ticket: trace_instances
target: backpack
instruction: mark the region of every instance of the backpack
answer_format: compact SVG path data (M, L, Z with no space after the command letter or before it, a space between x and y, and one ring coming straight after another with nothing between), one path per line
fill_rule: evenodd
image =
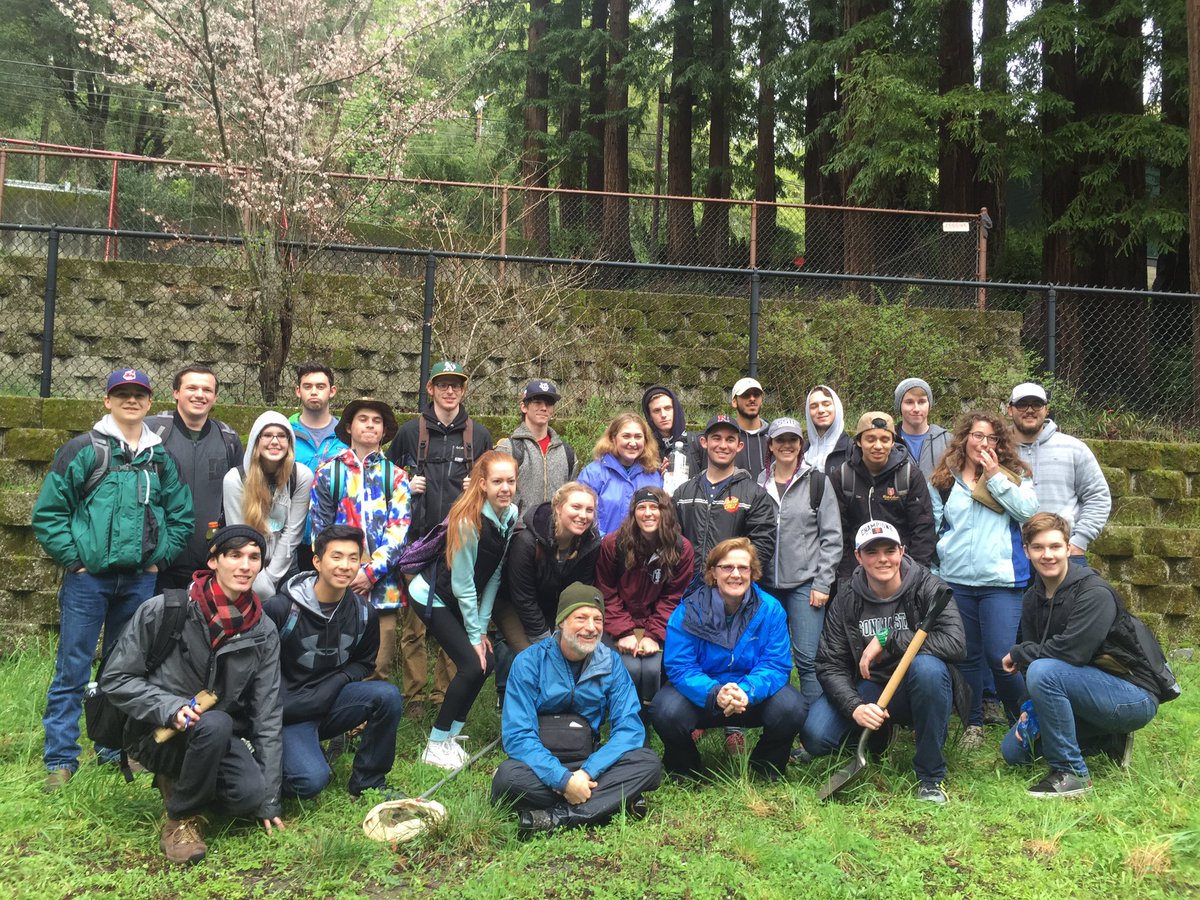
M405 545L401 550L394 567L403 575L404 592L407 597L407 583L417 575L424 575L430 590L431 598L434 591L438 573L438 567L444 556L449 521L445 519L425 535ZM424 617L427 622L432 616L433 602L426 603Z
M516 462L518 469L523 465L524 457L525 456L524 441L513 440L510 436L509 442L509 451ZM576 461L576 454L571 446L563 440L562 445L565 451L568 470L568 478L575 469Z
M95 682L88 686L83 703L87 737L100 747L121 748L120 769L127 783L132 783L133 776L124 746L124 732L129 716L113 704L109 697L100 690L98 683L111 654L111 650L102 660L97 670ZM181 638L187 610L187 591L183 589L166 589L164 593L164 616L154 630L151 644L145 659L144 677L158 669Z
M1177 699L1181 694L1181 689L1160 645L1148 626L1126 608L1120 596L1113 587L1101 578L1117 605L1117 617L1106 639L1112 646L1112 653L1098 655L1090 664L1124 678L1153 693L1160 704Z
M110 470L112 457L112 448L106 436L93 429L89 435L95 458L92 469L85 482L80 499L81 504L96 489ZM127 462L118 468L140 470L144 469L152 464L161 483L164 469L162 461L155 461L152 453L150 462L136 465Z
M418 443L416 459L416 472L419 476L424 474L424 465L427 458L430 437L426 418L423 414L418 417ZM463 438L464 459L468 472L473 469L474 461L473 438L473 420L468 416L464 427Z
M225 445L227 458L227 468L234 468L242 459L242 451L237 433L227 425L216 420L211 420L216 427ZM159 436L165 446L173 431L174 423L174 416L168 413L153 417L161 421L157 428L153 428L154 433Z
M300 605L293 600L290 607L289 612L282 626L278 627L278 635L281 644L295 628L300 614ZM360 602L359 607L362 630L352 645L345 650L353 650L361 640L363 633L369 620L369 611L366 603Z
M343 495L343 490L345 486L345 464L340 455L334 458L331 482L331 496L336 507ZM389 498L394 484L394 463L385 457L383 462L384 482L387 487Z
M837 470L839 475L837 488L843 497L853 498L856 486L856 474L848 459L844 460ZM897 496L902 502L909 492L911 480L912 461L910 456L896 472L895 482ZM950 492L948 490L943 498L943 503Z

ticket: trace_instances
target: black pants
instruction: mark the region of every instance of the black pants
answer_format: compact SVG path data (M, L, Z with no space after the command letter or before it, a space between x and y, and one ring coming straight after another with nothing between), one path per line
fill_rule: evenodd
M166 806L168 818L179 819L196 814L207 808L216 807L233 816L251 816L261 807L266 793L266 784L261 770L249 748L239 737L234 736L233 719L224 711L212 709L203 713L195 724L162 746L175 752L142 755L138 760L150 770L175 780Z
M446 689L444 699L434 723L435 729L448 730L455 721L464 722L487 678L494 668L494 656L489 652L486 657L487 669L481 669L478 656L466 633L464 625L455 612L445 606L429 608L415 603L416 612L427 624L427 629L453 662L458 670Z
M766 700L749 707L745 713L726 718L721 711L710 713L690 701L671 684L667 684L658 692L651 709L652 722L664 745L663 761L668 772L693 776L702 774L703 766L696 744L690 735L694 729L729 725L750 728L762 727L762 733L748 761L752 768L766 772L783 773L792 745L805 720L807 706L803 695L790 685L786 685Z
M663 653L659 652L650 656L636 656L622 652L618 649L617 642L606 632L602 639L613 651L624 665L634 683L640 700L645 704L650 703L661 688L663 680Z
M544 784L527 764L508 758L499 766L493 779L491 797L493 803L511 802L517 810L534 809L549 810L556 827L582 827L605 824L626 804L631 803L644 793L656 789L661 781L662 763L651 749L639 748L624 753L613 765L596 779L597 785L588 800L576 805L569 805L561 794Z

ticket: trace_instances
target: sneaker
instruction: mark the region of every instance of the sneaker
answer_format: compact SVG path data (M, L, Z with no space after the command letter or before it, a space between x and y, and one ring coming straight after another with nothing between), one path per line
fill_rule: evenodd
M1028 795L1037 798L1054 798L1082 796L1091 793L1093 788L1090 778L1082 778L1072 773L1051 770L1045 778L1027 790Z
M420 757L421 762L441 768L448 771L453 771L462 767L470 759L457 741L465 739L461 736L443 741L434 741L430 739Z
M648 803L644 796L641 796L626 805L625 810L627 818L635 821L644 819L648 813Z
M806 749L802 744L798 744L790 753L790 761L794 764L806 764L812 761L814 758Z
M66 768L58 768L48 772L43 788L45 792L50 793L57 791L66 785L73 775L73 771Z
M198 815L180 820L166 819L160 840L160 848L170 862L189 865L199 862L206 854L207 849L202 837L201 830L205 820Z
M925 801L937 804L943 804L947 802L947 796L940 783L928 782L921 782L916 793L917 800Z
M549 811L544 809L532 809L518 812L518 839L527 839L536 835L551 832L554 828L553 820Z
M726 734L725 743L725 749L727 754L734 756L744 754L746 750L744 733L741 731L732 731Z
M983 719L984 725L1008 725L1008 720L1005 711L1002 705L999 701L985 701L983 704Z
M968 725L964 730L960 740L960 745L964 750L973 751L981 749L986 744L986 739L983 727L978 725Z

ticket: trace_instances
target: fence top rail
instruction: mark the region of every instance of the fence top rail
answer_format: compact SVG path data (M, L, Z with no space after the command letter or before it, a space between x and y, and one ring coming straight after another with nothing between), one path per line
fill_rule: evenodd
M612 197L656 201L713 204L752 208L756 207L909 216L977 221L982 218L982 211L962 212L893 209L857 206L844 206L734 198L713 198L682 195L595 191L571 188L426 179L357 173L313 172L335 180L450 187L494 191L513 191L553 195L567 195L583 197ZM58 145L0 136L0 152L21 155L113 161L202 170L220 174L230 171L248 171L248 167L193 160L181 160L141 156L112 151Z
M834 272L806 272L782 270L700 266L680 264L520 255L335 243L321 243L286 240L278 242L281 247L300 250L498 262L509 264L555 265L757 278L776 278L799 281L832 281L995 289L1021 292L1066 293L1135 298L1168 298L1200 302L1200 293L1190 293L1042 283L1026 283ZM35 225L0 222L0 232L51 233L170 242L191 242L241 246L242 237L171 233L52 225Z

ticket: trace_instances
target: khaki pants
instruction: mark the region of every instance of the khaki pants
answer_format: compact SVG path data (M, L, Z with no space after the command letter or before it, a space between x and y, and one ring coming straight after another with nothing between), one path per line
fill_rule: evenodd
M403 657L402 689L406 706L415 701L426 701L441 705L447 688L457 669L444 651L437 647L433 689L426 698L428 679L428 654L426 628L414 604L410 603L399 614L399 645ZM383 648L381 631L381 653Z
M531 643L526 633L520 617L515 608L509 601L498 597L493 608L492 621L504 636L506 642L515 654L529 647Z
M375 670L367 680L390 681L397 643L396 637L398 610L378 610L379 630L379 646L375 663Z

